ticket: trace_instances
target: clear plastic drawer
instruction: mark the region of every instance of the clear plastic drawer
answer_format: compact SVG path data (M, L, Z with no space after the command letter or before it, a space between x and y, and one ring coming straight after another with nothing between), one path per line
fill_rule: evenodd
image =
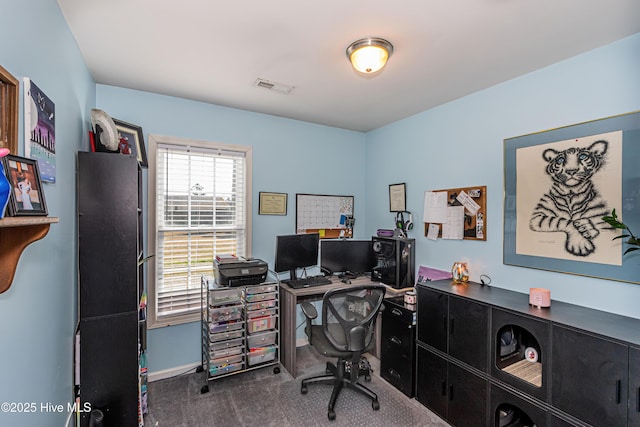
M243 309L242 305L232 305L228 306L223 306L216 308L209 308L209 320L212 322L220 322L232 320L236 320L242 318Z
M244 346L237 346L237 347L214 349L210 349L209 355L210 359L215 359L224 358L232 356L241 355L244 353Z
M258 333L252 335L247 338L247 346L251 349L264 347L276 344L277 331L273 331Z
M248 354L248 363L250 366L274 360L276 355L276 346L270 347L262 348L258 350L252 351Z
M210 342L213 342L229 340L243 337L244 333L245 332L241 329L235 331L223 332L212 334L209 335Z
M244 366L243 362L242 362L221 366L210 366L209 370L210 376L217 376L228 373L236 371L242 370Z
M278 313L276 308L272 308L270 309L258 310L250 312L248 312L248 318L251 319L259 317L272 316Z
M244 358L244 354L235 355L235 356L216 358L210 360L210 367L222 367L234 364L243 362Z
M247 304L247 311L251 311L269 308L276 307L278 301L274 300L268 300L264 301Z
M261 284L263 285L259 285L251 286L246 288L246 294L249 295L257 294L261 293L274 292L277 290L277 284Z
M223 304L229 304L237 301L241 301L242 297L242 288L230 288L226 289L209 290L209 302L210 306L217 306Z
M239 339L234 339L230 340L211 343L209 347L211 352L212 351L217 350L234 347L241 346L244 344L244 338L237 338Z
M261 317L253 319L247 320L247 330L249 333L253 333L275 328L276 324L276 316L270 316L266 317Z
M276 292L269 292L267 293L262 293L256 294L246 295L246 301L249 303L259 302L269 300L274 300L278 297Z
M243 321L236 320L234 321L225 322L219 323L211 323L209 326L209 332L212 334L223 332L227 332L231 331L240 330L245 326Z

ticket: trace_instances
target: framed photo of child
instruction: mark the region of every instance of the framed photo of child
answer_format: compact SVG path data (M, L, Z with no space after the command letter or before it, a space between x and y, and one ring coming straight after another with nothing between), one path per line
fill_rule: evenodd
M118 134L118 151L122 154L132 155L136 157L141 167L148 167L148 162L144 142L143 132L141 127L133 124L127 123L113 118Z
M9 200L7 212L11 216L45 216L48 214L41 180L37 160L30 159L9 154L1 160L3 160L5 173L12 189Z

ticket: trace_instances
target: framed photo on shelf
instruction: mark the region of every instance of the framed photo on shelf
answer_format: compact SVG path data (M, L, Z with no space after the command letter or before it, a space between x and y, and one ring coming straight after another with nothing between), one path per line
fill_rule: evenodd
M400 183L398 184L393 184L389 185L389 194L390 212L406 212L406 183Z
M503 260L504 264L640 284L640 263L635 255L623 256L624 247L619 230L614 230L601 219L615 209L622 220L634 230L640 228L640 180L637 161L640 156L640 112L633 112L512 138L504 139L504 229Z
M41 180L37 161L32 159L16 156L10 154L3 158L5 173L12 189L9 200L8 209L9 216L45 216L48 214Z
M18 119L19 113L18 109L19 99L19 81L0 65L0 148L7 148L12 153L17 155L18 149Z
M137 157L139 164L143 167L148 167L148 162L144 143L142 127L124 122L120 120L113 119L117 129L119 138L118 151L123 154L133 155Z
M280 215L287 216L287 193L259 192L259 215Z

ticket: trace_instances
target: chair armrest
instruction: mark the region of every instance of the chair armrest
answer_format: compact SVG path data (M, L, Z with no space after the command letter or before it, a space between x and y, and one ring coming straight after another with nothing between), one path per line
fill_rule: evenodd
M312 320L317 318L318 314L316 309L314 305L308 302L302 302L300 305L302 311L306 318Z

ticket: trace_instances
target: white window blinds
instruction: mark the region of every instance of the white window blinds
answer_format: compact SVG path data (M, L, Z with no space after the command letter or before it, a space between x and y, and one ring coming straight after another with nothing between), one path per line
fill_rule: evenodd
M199 319L201 306L201 275L213 276L214 255L233 253L239 256L247 256L247 163L245 151L237 151L158 143L156 148L155 235L155 301L149 303L154 312L156 324L172 324Z

